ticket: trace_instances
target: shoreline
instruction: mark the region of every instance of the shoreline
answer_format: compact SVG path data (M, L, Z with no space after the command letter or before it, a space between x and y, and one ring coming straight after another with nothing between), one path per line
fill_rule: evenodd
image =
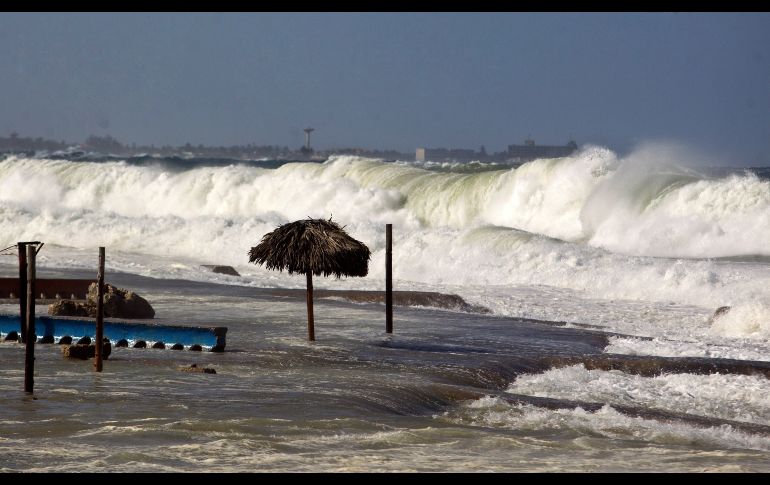
M435 292L413 291L393 291L393 305L411 307L430 307L471 313L492 314L491 310L483 306L468 304L460 295ZM329 299L338 298L355 303L385 303L385 291L371 290L341 290L315 289L314 294L314 299ZM271 289L262 289L273 296L305 299L307 293L305 289Z
M261 296L280 297L305 300L306 296L306 288L255 287L234 283L225 283L174 278L158 278L126 272L117 271L108 273L105 282L139 293L148 291L149 287L176 290L182 295L187 294L198 296L207 289L212 297L225 294L243 296ZM492 314L491 310L483 306L468 303L460 295L438 292L403 290L393 290L393 305L404 307L427 307L478 314ZM328 289L316 288L314 292L314 299L340 299L353 303L385 303L385 290ZM38 280L53 279L61 280L74 279L95 279L95 273L81 268L39 268ZM60 300L56 298L37 298L36 305L47 305ZM0 298L0 304L19 304L19 298ZM227 288L227 291L218 291L217 288ZM0 271L0 277L5 276ZM83 301L81 298L74 301Z

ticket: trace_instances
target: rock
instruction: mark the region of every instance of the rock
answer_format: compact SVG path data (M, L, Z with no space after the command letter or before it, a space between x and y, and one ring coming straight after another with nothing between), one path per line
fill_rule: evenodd
M717 308L717 309L714 314L713 318L717 318L727 313L731 310L731 306L724 306Z
M120 339L116 344L116 348L124 347L128 347L128 341L125 339Z
M731 309L731 307L729 306L722 306L717 308L713 315L708 319L707 323L713 325L714 321L728 313Z
M155 342L152 346L153 349L165 349L165 345L163 342L159 341L157 342Z
M45 344L53 344L54 342L54 336L52 335L48 335L41 337L38 341L38 343Z
M72 343L72 337L68 335L64 335L66 336L61 337L58 343L60 345L68 345Z
M207 374L216 374L216 370L212 368L198 367L197 364L192 364L187 367L179 367L178 370L184 372L206 373Z
M189 350L194 351L202 351L202 346L198 344L194 344L190 346Z
M56 316L89 316L89 309L85 303L64 299L66 300L60 300L53 303L48 306L48 314ZM95 307L94 309L94 317L95 315Z
M151 305L144 298L129 290L118 288L110 284L105 284L104 301L104 316L109 317L135 319L145 319L154 318L155 312ZM89 287L85 302L63 299L49 305L48 310L49 315L64 316L85 316L95 318L97 310L97 283L92 283Z
M202 267L208 269L212 272L220 274L224 274L234 276L241 276L232 266L218 265L202 265Z
M147 319L154 318L155 312L149 302L134 292L124 289L118 288L110 284L105 284L104 295L104 315L107 317ZM97 283L92 283L89 287L87 297L87 304L95 309L97 300Z
M92 340L89 336L85 336L81 338L75 343L78 345L87 345L91 344Z
M176 343L170 348L173 350L183 350L184 346L180 343Z
M75 358L85 360L93 356L93 354L89 355L89 346L85 345L76 345L64 345L62 348L63 357L68 358Z
M4 339L4 341L18 341L19 339L18 333L16 331L12 331L8 333Z
M147 343L141 339L134 344L133 348L145 348L147 347Z
M78 358L76 359L86 360L95 356L95 345L86 345L76 344L74 345L66 345L62 347L63 356L66 358ZM102 350L102 359L107 360L111 352L111 344L109 342L103 343Z

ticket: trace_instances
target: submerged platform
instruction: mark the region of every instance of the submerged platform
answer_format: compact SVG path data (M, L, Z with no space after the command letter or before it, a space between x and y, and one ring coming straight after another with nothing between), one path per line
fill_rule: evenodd
M208 347L211 351L218 352L225 351L227 327L194 327L178 325L168 325L119 321L104 321L104 336L114 342L125 339L131 341L144 341L148 343L147 348L153 343L162 342L168 346L179 344L189 347L197 346ZM95 319L40 316L35 318L35 330L39 341L46 336L50 340L69 336L74 339L87 336L95 339ZM0 334L5 335L20 331L20 319L18 315L0 315Z

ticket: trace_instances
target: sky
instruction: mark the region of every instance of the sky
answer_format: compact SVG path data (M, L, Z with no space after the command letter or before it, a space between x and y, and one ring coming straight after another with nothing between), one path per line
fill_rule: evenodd
M770 13L571 13L242 13L238 14L194 13L0 13L0 132L80 142L90 135L111 135L123 143L184 145L271 144L298 148L304 143L303 127L314 126L311 142L315 148L356 147L413 152L416 147L480 148L494 153L530 137L540 144L599 144L623 153L647 142L674 142L728 165L770 165Z

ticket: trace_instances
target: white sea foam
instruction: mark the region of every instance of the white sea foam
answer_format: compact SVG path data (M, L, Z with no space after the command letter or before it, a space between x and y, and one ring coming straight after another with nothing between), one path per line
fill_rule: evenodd
M582 364L550 370L541 374L528 374L519 376L506 390L511 393L588 402L595 402L656 409L736 421L766 424L770 421L770 381L763 376L725 375L715 374L708 375L666 374L655 377L644 377L616 371L587 370Z
M589 146L572 157L533 161L520 167L466 174L433 172L404 163L398 164L347 156L336 157L325 163L290 163L273 170L240 165L170 170L159 165L140 166L117 162L94 163L9 157L0 163L0 198L5 212L23 211L32 216L59 216L67 214L89 219L101 215L154 219L173 216L184 220L183 226L201 222L201 218L222 218L234 223L250 218L272 223L309 216L335 215L351 227L389 221L408 231L430 227L468 228L492 224L606 248L619 253L674 257L708 257L747 254L770 254L763 242L770 233L770 183L750 174L711 179L655 158L657 151L643 150L620 160L610 150ZM118 219L113 226L125 225L125 221Z
M683 423L665 423L650 419L626 416L607 405L593 413L580 408L574 409L549 410L528 405L511 404L497 397L484 397L456 410L446 413L442 418L454 423L477 426L510 429L529 434L558 433L564 438L573 437L573 445L578 449L594 447L594 441L585 438L586 434L610 439L620 448L633 442L662 444L667 449L682 446L690 448L696 447L739 448L770 451L770 439L765 436L752 435L738 430L728 425L709 427L698 427Z
M710 330L713 334L731 337L745 337L766 340L770 337L770 300L764 298L742 303L731 307L729 311L714 318Z
M441 173L405 162L393 163L348 156L335 157L325 163L290 163L273 170L242 165L181 169L116 162L95 163L10 157L0 162L0 244L7 246L18 240L44 240L48 245L40 260L51 267L93 267L93 249L101 245L109 247L108 268L158 277L183 278L262 286L302 286L304 281L247 264L247 250L279 224L304 217L332 217L373 250L368 278L318 281L317 285L380 289L384 271L384 223L395 224L394 268L399 289L451 290L500 314L596 324L618 331L656 337L761 338L767 335L767 320L750 303L763 297L770 282L767 263L687 258L770 254L764 242L770 239L770 183L750 174L711 179L678 166L681 161L669 152L647 147L622 158L602 147L586 147L569 158L530 161L520 167L470 173ZM205 273L199 264L232 264L243 276L239 278ZM709 326L708 315L721 305L733 305L737 311Z

